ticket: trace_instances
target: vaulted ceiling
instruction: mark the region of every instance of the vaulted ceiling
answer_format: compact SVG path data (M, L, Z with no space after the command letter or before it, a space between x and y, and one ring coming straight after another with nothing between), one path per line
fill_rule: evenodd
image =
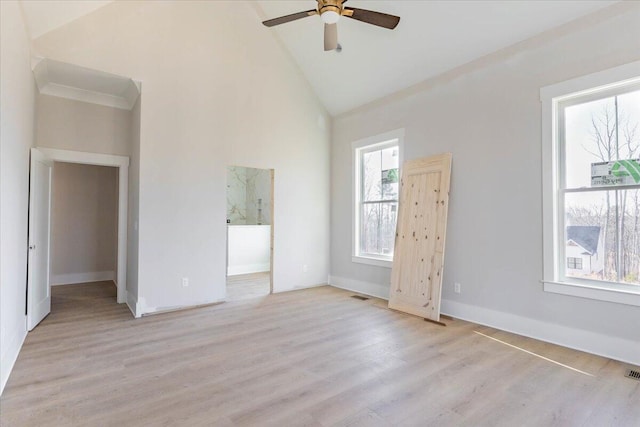
M400 16L402 21L394 31L343 18L338 23L341 52L323 50L323 24L319 17L313 16L271 28L264 27L265 37L277 36L290 52L329 112L336 115L390 94L585 15L615 3L611 0L498 1L380 1L350 0L347 6L379 11ZM30 34L35 38L110 3L110 1L28 0L22 2ZM315 8L315 0L284 1L264 0L255 3L257 13L256 26L261 20Z

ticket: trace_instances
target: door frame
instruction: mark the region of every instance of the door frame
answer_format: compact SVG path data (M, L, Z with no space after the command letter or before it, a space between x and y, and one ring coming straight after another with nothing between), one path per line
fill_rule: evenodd
M41 147L34 147L42 152L50 159L55 162L61 162L90 165L114 167L118 168L118 211L117 254L117 276L116 280L117 290L117 303L125 303L127 300L126 280L127 274L127 249L128 193L128 177L129 157L124 156L103 154L64 150Z
M269 295L274 294L274 250L275 236L274 232L275 218L275 168L264 168L253 166L244 166L237 164L231 164L226 166L226 171L230 167L240 167L248 169L252 169L265 170L269 171L270 179L270 219L271 217L269 244L270 259L269 263ZM226 255L225 262L225 300L227 300L226 295L226 283L228 278L229 238L228 223L225 224L226 230L226 244L225 251ZM228 201L225 205L225 217L228 206ZM225 189L228 184L225 173ZM226 199L226 192L225 194L225 201Z

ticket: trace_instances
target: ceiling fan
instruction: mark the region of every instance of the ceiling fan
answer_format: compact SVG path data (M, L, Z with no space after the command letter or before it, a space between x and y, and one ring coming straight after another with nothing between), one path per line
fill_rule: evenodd
M400 17L379 12L354 8L347 8L342 5L348 0L317 0L317 8L263 21L264 26L270 27L300 19L314 15L320 15L324 24L324 51L335 50L338 46L337 23L341 16L343 16L370 24L389 29L394 29L400 21Z

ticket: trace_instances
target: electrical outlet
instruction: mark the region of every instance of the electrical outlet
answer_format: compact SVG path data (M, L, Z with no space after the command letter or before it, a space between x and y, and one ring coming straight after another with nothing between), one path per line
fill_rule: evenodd
M304 264L302 268L303 272L306 273L308 272L308 265L306 264Z
M188 287L189 285L189 279L188 277L184 277L183 279L182 277L182 287Z
M461 284L457 282L455 282L454 285L454 292L458 294L462 293L461 292Z

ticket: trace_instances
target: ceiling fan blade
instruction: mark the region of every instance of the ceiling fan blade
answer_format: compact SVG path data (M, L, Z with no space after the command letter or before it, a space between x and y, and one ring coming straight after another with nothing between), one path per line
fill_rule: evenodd
M394 29L398 24L400 20L400 17L383 13L361 9L353 8L344 8L343 16L388 29Z
M272 19L263 21L264 26L270 27L281 24L304 18L308 16L317 15L317 9L311 9L313 10L304 11Z
M337 49L338 43L337 24L324 24L324 51L329 51Z

